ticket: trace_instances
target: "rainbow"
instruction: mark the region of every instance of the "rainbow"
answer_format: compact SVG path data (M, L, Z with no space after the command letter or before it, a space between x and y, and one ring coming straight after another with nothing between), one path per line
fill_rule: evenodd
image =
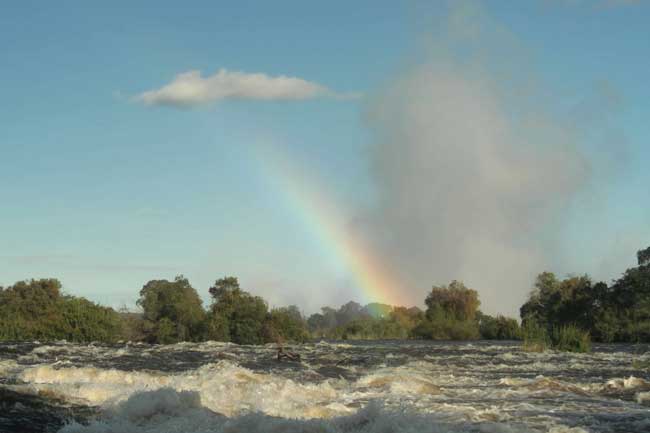
M355 284L363 293L365 297L364 302L378 302L394 305L403 305L404 300L400 295L404 293L397 281L386 269L385 265L371 251L358 236L354 236L348 229L348 223L330 198L325 187L301 169L302 164L295 164L276 148L257 148L255 158L266 178L277 193L281 195L302 221L305 226L327 253L335 258L350 274Z

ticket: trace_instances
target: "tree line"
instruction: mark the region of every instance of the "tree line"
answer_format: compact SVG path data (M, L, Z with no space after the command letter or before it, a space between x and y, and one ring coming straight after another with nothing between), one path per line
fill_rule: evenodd
M638 266L629 269L609 286L603 282L593 283L587 275L558 279L553 273L543 272L536 278L532 292L520 310L521 324L514 318L481 313L478 292L459 281L432 287L425 299L425 309L373 303L363 306L355 302L348 302L339 308L323 307L320 312L305 317L297 306L270 308L264 299L242 289L236 277L219 278L208 290L211 304L205 308L197 291L184 276L178 276L173 280L151 280L141 288L137 302L142 312L115 311L82 298L64 294L60 282L54 279L27 280L0 289L0 341L36 340L99 341L105 342L136 341L164 344L186 341L203 341L210 340L249 344L301 342L317 338L340 339L404 339L471 340L476 339L529 340L535 343L558 340L557 346L570 340L582 345L585 338L605 342L650 342L650 247L637 253Z
M587 275L570 277L560 280L553 273L545 272L538 275L528 299L520 310L523 325L536 324L548 329L572 325L589 333L594 340L602 342L650 342L650 247L637 252L637 266L626 270L622 276L608 285L603 282L594 283Z

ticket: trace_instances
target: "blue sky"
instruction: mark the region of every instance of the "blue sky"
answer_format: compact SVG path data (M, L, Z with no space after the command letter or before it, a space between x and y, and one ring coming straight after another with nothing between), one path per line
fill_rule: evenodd
M205 299L210 282L224 275L238 275L243 286L266 297L272 305L296 303L311 312L324 303L336 304L362 296L342 264L324 254L309 226L301 226L253 161L258 146L273 146L296 161L331 192L344 214L354 215L357 207L373 206L378 187L369 162L374 134L366 116L374 97L414 65L426 62L432 46L444 44L443 30L454 10L445 2L245 2L195 2L190 8L178 2L112 2L101 5L78 1L48 2L4 3L0 23L0 285L34 277L59 277L68 292L112 306L133 305L140 287L150 279L186 274ZM542 90L538 103L559 118L575 112L581 152L589 158L592 174L588 185L572 196L561 225L549 224L560 238L554 259L544 264L561 274L586 272L608 281L634 262L635 251L650 244L650 146L650 85L650 4L642 1L489 1L473 4L487 19L480 19L487 34L506 31L522 62L530 66ZM186 106L146 104L136 98L144 92L159 90L187 71L200 70L204 79L220 71L259 73L272 80L280 76L293 77L327 90L320 93L288 94L266 100L255 92ZM508 63L509 48L492 46L491 53L503 48L503 63ZM423 299L427 286L441 278L432 271L431 281L422 286ZM450 44L451 55L466 55Z

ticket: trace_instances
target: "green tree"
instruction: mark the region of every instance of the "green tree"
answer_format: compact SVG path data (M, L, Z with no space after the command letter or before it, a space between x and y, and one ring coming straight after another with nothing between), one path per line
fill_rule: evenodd
M56 340L63 339L80 342L97 341L116 341L121 338L123 328L118 314L113 309L100 306L82 298L62 295L62 284L57 279L41 279L16 282L13 286L0 290L0 340Z
M565 329L565 335L572 335L574 328L589 335L598 341L627 341L631 342L650 341L650 264L645 264L645 249L637 253L640 265L629 269L609 287L603 282L593 284L588 276L570 277L560 281L552 273L546 272L539 275L536 280L535 287L526 303L520 309L522 323L535 323L545 328L548 334L553 336L557 329Z
M393 310L393 306L385 304L379 303L370 303L365 306L360 310L361 314L370 316L370 317L378 319L381 318L386 318L390 315Z
M559 281L554 274L549 272L540 273L535 282L534 288L530 295L528 300L520 309L520 314L523 322L533 321L546 327L550 333L553 326L562 326L571 324L581 327L586 327L590 326L595 311L602 301L599 297L603 287L599 285L594 288L589 276L570 277Z
M205 312L202 306L202 302L196 291L181 274L172 281L164 280L152 280L145 284L141 290L137 305L143 309L144 319L150 323L146 326L150 331L148 338L151 342L164 343L171 343L181 341L199 341L203 339L204 333Z
M480 337L478 324L476 317L480 303L476 290L467 288L462 282L454 280L447 286L433 286L425 301L427 308L424 319L413 330L413 335L418 338L445 340L457 340L476 339Z
M496 317L484 314L479 311L476 317L479 324L479 329L481 338L489 340L517 340L521 339L521 333L520 326L516 319L506 317L498 314Z
M309 340L309 334L306 321L297 307L294 305L286 307L272 309L269 316L265 338L268 341L275 341L281 343L288 341L299 342L303 342Z
M617 339L632 342L650 342L650 262L627 270L610 288L607 305L611 311L616 313L618 326Z
M123 334L123 327L121 318L119 314L111 308L104 307L96 304L86 299L70 296L65 296L62 300L60 306L64 324L65 334L64 338L69 341L91 341L114 342L122 338Z
M649 265L650 263L650 246L646 248L638 251L637 253L637 257L638 265L641 266Z
M480 303L476 290L469 289L461 282L454 280L447 286L433 286L425 301L427 308L426 314L429 319L438 314L443 314L451 318L462 321L474 321Z
M523 323L530 321L537 323L546 323L547 307L549 300L554 294L558 292L560 283L552 272L543 272L537 276L532 290L526 303L524 303L520 309L520 314Z
M230 341L240 344L262 344L265 340L264 328L268 318L268 307L265 301L260 297L251 295L240 288L237 278L233 277L226 277L216 281L209 291L213 299L212 305L208 321L208 338L220 341Z

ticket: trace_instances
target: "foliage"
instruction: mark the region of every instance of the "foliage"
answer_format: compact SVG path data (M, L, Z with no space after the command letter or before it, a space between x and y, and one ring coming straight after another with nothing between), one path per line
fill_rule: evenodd
M619 319L613 310L604 308L594 312L593 324L589 328L596 341L608 343L616 341L620 333L619 324Z
M390 315L393 310L393 306L385 304L379 303L370 303L362 308L362 314L367 315L373 318L377 319L386 318Z
M575 326L588 332L596 341L607 342L617 341L626 342L650 342L650 248L637 252L639 266L629 269L609 287L603 282L593 284L588 276L572 277L560 280L552 273L544 272L537 277L534 288L525 304L521 307L520 312L523 323L534 321L544 326L550 334L554 327Z
M145 341L147 337L148 333L146 329L147 325L142 314L129 311L125 305L118 312L122 328L122 336L125 341Z
M337 327L336 319L334 310L328 307L321 308L322 313L316 313L311 315L307 320L308 331L315 337L326 337L330 331Z
M348 302L337 310L330 307L323 307L320 313L312 314L307 321L308 328L312 336L318 338L345 339L403 339L410 338L415 327L423 318L423 312L418 308L394 307L386 304L374 303L363 306L354 302Z
M527 320L522 327L523 345L524 350L531 352L542 352L551 346L551 342L546 327L541 325L536 320Z
M316 313L309 317L307 323L309 331L316 337L340 338L342 330L345 326L351 323L362 319L379 318L383 316L383 309L380 304L370 304L364 307L355 302L351 301L341 306L338 310L330 307L325 307L321 308L321 313Z
M393 311L386 317L375 318L371 317L366 317L354 320L345 325L335 328L330 334L330 338L339 339L364 340L379 339L383 340L396 339L406 339L410 337L417 321L413 320L413 315L403 307L398 311Z
M424 313L419 308L415 307L408 308L404 307L394 307L389 316L389 319L397 324L403 331L404 338L413 336L413 332L416 327L424 318Z
M479 311L476 317L478 321L480 335L482 339L493 340L519 340L522 338L520 326L516 319L505 317L498 314L496 318L492 316L484 314Z
M637 257L638 265L642 266L650 264L650 246L646 248L638 251L637 253Z
M533 321L528 321L523 327L522 331L524 340L523 348L527 351L536 352L541 352L549 348L560 351L580 352L582 353L591 351L591 339L588 332L582 330L574 325L568 325L557 327L553 327L550 333L545 326Z
M120 315L112 309L100 306L86 299L69 296L65 296L61 303L62 313L66 331L64 338L69 341L101 341L108 342L115 341L121 338L123 330Z
M100 306L83 298L62 295L60 282L55 279L41 279L17 282L12 286L0 290L0 340L64 340L79 342L102 341L114 342L121 338L122 327L119 314L110 308Z
M417 338L439 340L474 340L479 339L480 335L477 322L473 320L459 320L453 315L447 315L443 313L439 313L432 317L425 319L418 324L413 331L413 335Z
M123 310L118 313L82 298L64 295L59 280L47 279L20 281L7 288L0 287L0 340L23 340L116 341L122 339L163 343L211 339L246 344L293 341L301 342L311 338L376 339L396 339L413 338L455 340L478 339L523 339L526 350L544 350L551 347L560 350L588 351L591 341L650 342L650 247L637 252L638 266L629 269L610 285L600 282L594 284L587 275L559 279L551 271L538 274L528 300L520 307L521 325L514 319L501 316L494 317L480 313L478 293L455 279L447 286L434 286L425 298L426 311L375 303L364 306L355 302L348 302L337 309L326 306L306 320L296 306L269 309L265 299L242 290L236 277L225 277L216 281L209 291L212 301L208 312L204 310L200 297L185 277L179 276L172 281L152 279L142 287L137 303L143 310L142 315Z
M426 314L428 318L432 318L436 314L444 313L445 315L450 316L459 321L469 321L474 320L480 304L477 291L472 289L469 289L461 282L454 280L447 286L433 286L431 291L426 298L425 301L427 308Z
M264 332L268 314L268 307L265 301L260 297L252 295L240 289L237 277L226 277L216 281L209 291L213 299L212 305L208 320L208 338L221 341L229 341L239 344L260 344L266 341L265 336L268 336L268 332Z
M198 341L202 340L204 332L205 314L200 297L187 279L180 275L171 282L167 280L152 280L145 284L141 290L137 305L143 309L144 320L147 322L145 326L147 333L146 339L151 342L166 344L181 341Z
M480 335L478 322L475 320L478 312L479 303L477 290L467 288L462 282L454 280L447 286L433 286L425 301L427 308L423 320L416 325L412 333L414 337L418 338L440 340L461 340L478 339Z
M306 342L309 338L309 333L307 329L306 321L297 307L293 305L292 306L272 309L267 323L266 340L282 343L287 341L296 342Z
M554 328L551 334L551 340L552 348L560 351L579 352L583 353L591 351L591 340L588 332L582 330L572 325L566 325L568 326L556 327Z

